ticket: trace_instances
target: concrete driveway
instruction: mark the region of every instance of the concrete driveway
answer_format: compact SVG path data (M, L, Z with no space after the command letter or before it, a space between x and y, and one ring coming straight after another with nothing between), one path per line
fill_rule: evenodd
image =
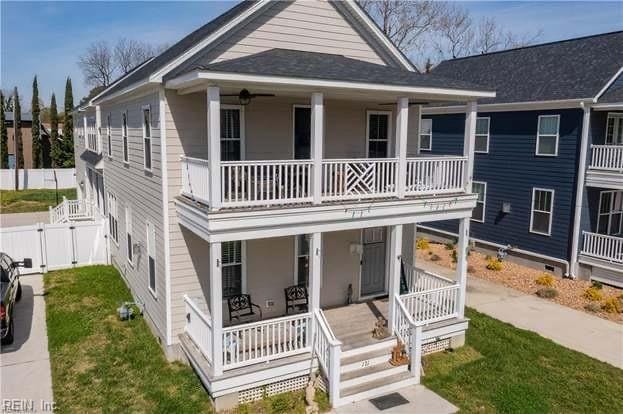
M23 226L28 225L32 225L38 223L49 223L49 214L48 210L43 212L20 213L4 214L0 214L0 223L2 227Z
M15 399L23 401L31 401L38 412L45 411L45 406L50 409L53 399L50 362L49 358L45 308L43 293L43 276L39 274L21 276L22 294L21 300L16 304L14 317L15 339L13 344L1 348L0 359L1 395L5 403L10 399ZM15 406L14 411L20 407Z

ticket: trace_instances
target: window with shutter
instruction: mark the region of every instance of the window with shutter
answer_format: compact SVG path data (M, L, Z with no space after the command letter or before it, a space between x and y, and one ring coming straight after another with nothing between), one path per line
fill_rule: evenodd
M237 161L242 159L242 138L243 130L242 109L239 107L226 105L222 105L220 113L221 129L221 161Z
M222 278L223 298L227 298L234 295L238 295L242 293L242 242L240 241L222 242Z

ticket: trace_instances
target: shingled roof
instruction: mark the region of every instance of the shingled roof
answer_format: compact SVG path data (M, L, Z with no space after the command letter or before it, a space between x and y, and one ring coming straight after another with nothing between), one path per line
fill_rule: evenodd
M623 66L623 31L572 39L445 61L439 64L432 72L436 75L482 85L497 90L497 97L481 100L481 104L543 101L594 98L607 84ZM622 94L619 89L610 93Z

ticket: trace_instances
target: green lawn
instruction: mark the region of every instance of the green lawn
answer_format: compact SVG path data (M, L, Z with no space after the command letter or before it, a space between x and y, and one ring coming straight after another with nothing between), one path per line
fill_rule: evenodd
M42 211L47 211L50 206L56 206L56 190L37 189L35 190L22 190L18 191L8 190L0 190L0 214L31 212ZM76 189L58 189L58 195L59 203L64 196L71 200L76 198Z
M459 407L463 413L623 413L623 371L612 366L558 345L534 333L516 328L468 308L467 315L471 319L467 337L467 345L455 351L430 355L425 358L425 375L422 380L425 385Z

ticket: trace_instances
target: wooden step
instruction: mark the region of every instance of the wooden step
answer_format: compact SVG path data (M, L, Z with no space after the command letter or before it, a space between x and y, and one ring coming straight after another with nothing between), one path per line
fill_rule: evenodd
M343 350L341 355L343 360L350 357L357 355L366 354L366 353L382 349L387 350L387 352L391 352L391 348L396 345L396 341L395 337L391 337L381 340L373 340L376 342L368 343L362 346L355 346L349 345L347 347L345 343L342 347Z
M340 365L340 372L344 373L379 364L387 362L391 357L391 348L381 348L364 353L341 358Z
M388 377L408 371L408 365L393 366L386 360L385 362L362 368L344 373L341 374L340 379L340 389L346 389L358 385L374 381L379 379Z
M374 380L356 385L340 390L340 395L337 404L339 406L347 404L351 402L372 398L386 394L408 386L416 384L416 381L409 371L405 371L386 377L379 378Z

